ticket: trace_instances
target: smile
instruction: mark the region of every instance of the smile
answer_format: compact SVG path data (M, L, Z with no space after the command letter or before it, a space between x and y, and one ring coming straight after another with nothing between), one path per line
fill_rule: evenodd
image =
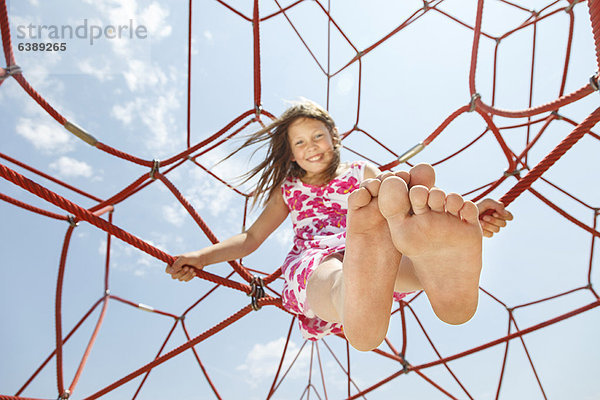
M322 153L317 155L313 156L309 158L307 158L307 161L313 162L318 161L320 161L323 157Z

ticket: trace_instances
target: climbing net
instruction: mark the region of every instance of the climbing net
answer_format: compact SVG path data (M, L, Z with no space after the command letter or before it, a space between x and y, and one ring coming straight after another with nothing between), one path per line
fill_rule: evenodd
M439 148L440 160L423 159L442 169L486 140L498 146L506 167L493 173L487 181L462 193L475 201L492 194L507 205L528 194L591 240L585 265L564 266L563 274L582 277L579 284L523 303L508 303L501 294L481 286L481 314L494 311L496 320L507 319L506 332L481 340L453 353L442 349L456 337L433 337L427 327L427 311L422 293L415 293L394 306L393 326L384 344L371 355L391 364L389 373L379 370L376 380L355 379L356 363L350 360L364 356L351 351L342 336L306 343L297 350L288 345L295 330L293 315L271 386L265 392L266 398L281 398L285 381L298 358L310 351L308 381L300 387L300 398L364 398L376 395L394 382L403 393L410 377L422 383L421 394L443 398L499 398L501 390L508 391L509 344L521 346L537 397L552 397L553 382L546 381L534 359L543 357L544 349L531 350L526 339L600 306L600 298L593 286L593 256L600 208L585 197L591 193L574 194L549 178L547 171L569 153L583 137L590 146L597 146L600 136L591 130L600 118L600 107L575 118L563 111L575 104L585 104L598 90L598 75L592 70L586 79L572 78L581 83L577 90L567 91L567 80L576 26L591 21L597 61L600 66L600 4L596 1L552 1L538 11L504 0L494 2L524 18L511 29L500 34L487 33L483 26L484 0L478 0L473 23L462 20L445 7L445 0L423 1L389 33L367 46L357 46L329 2L301 0L282 5L276 0L273 13L263 14L258 0L254 0L251 16L225 1L217 0L224 13L250 26L253 46L253 105L195 144L192 139L190 103L192 84L192 1L189 6L187 146L180 152L164 160L145 159L108 145L67 119L27 81L27 68L19 66L12 42L6 0L0 0L0 23L6 66L0 70L0 85L13 78L55 121L107 159L117 159L145 168L145 173L107 198L97 197L30 166L27 162L0 152L2 178L64 211L66 215L0 192L5 210L16 209L68 223L60 257L54 307L55 345L47 357L15 391L14 395L0 394L0 399L21 399L54 363L57 388L43 387L45 398L78 396L87 399L100 398L126 386L130 397L144 396L142 389L151 383L153 369L190 350L215 398L222 398L226 383L220 386L202 360L202 346L246 320L258 319L265 309L278 308L286 316L279 295L280 269L249 268L243 260L230 262L227 272L196 271L196 276L207 283L206 290L179 314L120 296L110 285L111 249L116 238L169 265L175 257L113 223L113 215L124 202L153 185L162 185L185 209L210 243L219 242L209 225L168 177L184 165L194 166L232 190L244 202L243 227L246 223L249 195L203 162L203 157L244 132L256 130L276 117L271 104L263 104L264 57L261 53L261 30L274 19L284 23L325 78L327 107L335 98L329 87L335 78L353 68L359 72L354 119L340 124L345 152L370 161L384 170L409 166L450 131L454 122L467 115L478 118L482 127L469 142L457 149ZM376 52L411 28L434 18L444 24L455 24L469 33L472 41L468 79L469 100L449 114L431 113L441 124L407 151L396 151L400 144L389 145L381 142L361 120L361 109L365 109L363 69ZM93 373L85 368L101 332L109 303L116 302L149 312L158 318L170 318L172 323L154 358L110 382L94 382L102 387L80 395L77 390L80 377ZM102 295L68 328L63 322L63 296L70 243L77 225L86 222L106 234L105 263ZM501 90L496 71L503 44L525 31L532 45L531 66L528 75L528 105L514 112L494 106ZM534 77L538 32L551 21L567 18L562 72L549 82L558 93L544 105L534 105ZM296 9L307 6L327 21L327 59L336 48L330 40L334 35L353 53L336 71L318 55L294 18ZM216 293L247 293L249 303L195 336L185 317L207 315L197 310ZM494 368L495 383L490 382L484 390L461 371L461 360L485 353L490 349L501 349ZM79 351L80 362L63 355L69 341L96 311L98 317L90 338ZM476 77L483 42L494 44L486 67L491 68L489 87L479 90ZM538 306L575 298L540 318L518 318L516 314L534 312ZM345 382L342 386L328 383L327 373L331 365L341 372ZM168 351L167 346L177 329L185 333L185 343ZM553 359L568 360L561 350L564 343L554 343ZM74 193L95 204L89 208L68 199ZM570 129L560 140L552 129L559 124ZM443 67L434 79L444 86ZM51 181L58 189L52 191L39 182ZM46 312L50 312L49 299L39 299ZM185 381L192 372L178 371L179 378ZM549 143L553 143L551 152L539 153ZM65 369L75 370L69 384ZM362 149L377 146L377 150L367 154ZM28 235L9 239L27 242ZM236 330L234 342L245 334ZM522 387L516 384L513 393L521 393ZM126 355L114 355L115 363ZM18 328L6 333L19 335ZM543 274L545 266L538 266L539 274ZM592 321L585 328L593 331ZM517 320L530 324L521 327ZM1 393L12 389L4 386Z

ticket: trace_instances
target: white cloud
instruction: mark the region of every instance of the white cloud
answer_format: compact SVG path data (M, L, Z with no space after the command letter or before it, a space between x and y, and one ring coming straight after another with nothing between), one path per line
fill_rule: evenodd
M165 22L169 14L169 10L160 6L157 2L153 2L145 9L140 12L140 21L147 29L149 34L153 39L166 37L170 35L173 28Z
M127 62L127 70L123 72L128 88L133 92L149 87L154 87L158 85L164 85L167 83L168 79L162 69L158 66L154 66L149 63L136 59L131 58Z
M57 171L57 175L63 177L84 177L88 178L92 176L93 172L91 166L86 163L66 156L62 156L56 161L50 164L50 169Z
M207 209L214 216L218 216L230 210L235 194L230 188L217 180L207 175L207 173L199 168L195 168L190 171L191 184L186 192L186 197L197 211Z
M160 39L169 36L172 31L172 26L167 23L167 18L169 14L168 8L162 6L155 1L144 8L139 6L137 0L85 0L86 3L94 5L97 9L99 14L104 16L108 24L115 26L123 25L128 26L132 23L136 32L138 28L143 25L147 31L147 38L132 38L127 35L120 38L115 38L110 40L114 52L118 55L124 56L128 58L136 58L140 56L140 51L147 52L149 51L148 39Z
M130 102L125 105L117 105L113 106L112 113L113 116L128 126L132 122L134 109L136 108L136 102Z
M204 38L210 43L214 42L213 41L213 35L211 31L207 30L206 29L203 33Z
M255 344L247 356L244 364L236 367L236 370L243 371L247 382L256 387L260 385L262 380L268 379L272 379L276 372L282 355L286 339L282 337L265 344ZM295 362L294 366L288 376L294 378L306 376L308 363L310 358L310 349L305 348ZM299 349L295 342L290 341L286 353L282 367L282 371L286 371L296 356Z
M176 125L176 121L172 112L179 108L179 102L174 90L170 90L159 97L149 104L147 104L146 112L140 115L143 123L145 124L153 135L150 142L148 144L151 149L161 150L165 154L174 148L173 134L173 129Z
M86 74L92 75L93 76L102 82L109 80L113 78L111 74L112 69L107 61L102 68L97 65L98 64L94 65L90 59L86 59L80 61L77 65L80 71Z
M35 121L29 118L20 118L16 127L17 133L29 141L37 149L50 154L63 154L71 151L74 147L74 141L66 130L56 123L51 123Z
M275 238L279 244L285 247L291 247L293 243L293 240L294 234L293 230L287 227L282 227L284 228L277 229L273 234Z
M111 243L111 268L121 271L127 272L139 277L145 276L149 273L163 272L155 268L158 266L163 267L163 262L129 244L119 240L113 240ZM170 240L168 236L153 234L153 236L159 236L159 241L158 243L141 237L140 239L152 246L157 248L166 253L164 243L160 240L165 239ZM106 256L106 240L102 240L99 245L98 252L101 256ZM175 239L178 244L179 240Z
M187 212L178 202L171 205L166 205L162 207L163 215L164 219L168 222L178 227L182 226L185 220L185 216L189 214Z
M138 97L132 101L122 105L117 105L113 106L112 113L113 117L128 125L135 119L140 120L145 126L150 135L145 141L148 149L154 152L159 152L158 156L167 154L174 150L183 138L180 134L179 141L174 133L177 122L173 112L179 108L179 102L175 89L171 89L154 98Z

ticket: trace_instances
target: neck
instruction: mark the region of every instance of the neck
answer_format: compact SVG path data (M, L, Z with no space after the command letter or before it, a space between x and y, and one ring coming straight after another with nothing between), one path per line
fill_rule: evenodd
M306 175L301 178L301 179L304 183L316 186L320 186L324 185L328 183L328 180L324 173L320 174L311 176Z
M319 174L310 175L305 175L301 178L301 181L307 184L315 186L323 186L329 183L329 182L333 177L330 178L327 174L327 171L323 171L323 172ZM343 168L341 162L338 166L334 175L334 177L339 175Z

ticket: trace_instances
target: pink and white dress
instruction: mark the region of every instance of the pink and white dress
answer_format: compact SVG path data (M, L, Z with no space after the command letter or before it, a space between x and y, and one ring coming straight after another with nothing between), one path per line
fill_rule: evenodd
M360 161L352 163L347 171L334 179L324 186L316 186L304 183L298 178L287 177L281 187L284 201L289 208L295 234L294 246L287 256L281 268L285 282L282 294L283 306L289 311L298 315L301 333L305 339L316 340L330 334L342 333L342 324L323 321L316 316L307 303L306 298L306 287L310 275L326 256L336 253L343 253L345 249L346 229L346 218L348 206L348 197L352 191L358 189L364 177L365 162ZM398 300L406 295L395 293L394 297Z

